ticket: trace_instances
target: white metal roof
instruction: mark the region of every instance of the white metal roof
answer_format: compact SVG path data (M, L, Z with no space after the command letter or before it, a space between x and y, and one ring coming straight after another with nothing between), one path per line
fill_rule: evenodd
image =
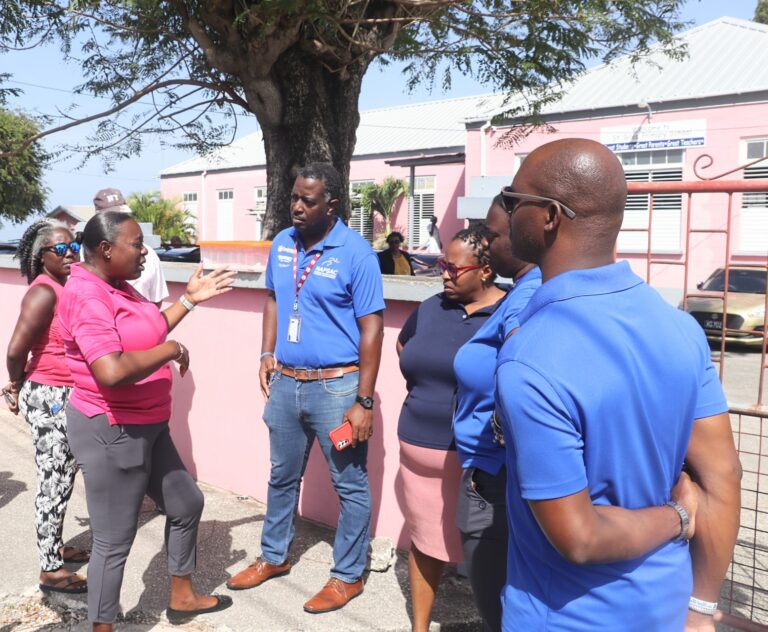
M723 17L682 33L678 38L687 45L688 56L681 60L670 59L657 46L647 58L633 66L628 57L622 57L609 64L600 65L589 70L566 86L562 99L543 108L544 114L560 114L618 107L635 107L643 100L652 107L656 104L729 95L740 95L768 90L768 26L737 18ZM493 112L486 111L472 114L466 121L486 120ZM503 111L502 100L497 94L498 102L496 112Z
M688 56L678 62L656 50L644 61L633 66L627 57L590 69L567 86L563 98L545 108L544 114L576 112L615 107L636 107L641 100L651 105L673 101L768 91L768 26L736 18L723 17L683 33L679 38L687 44ZM465 141L465 122L485 120L503 109L503 94L488 94L478 96L437 100L361 112L354 156L418 151L431 152L440 149L464 147ZM260 131L240 138L211 156L193 158L164 169L160 176L265 165L266 159Z

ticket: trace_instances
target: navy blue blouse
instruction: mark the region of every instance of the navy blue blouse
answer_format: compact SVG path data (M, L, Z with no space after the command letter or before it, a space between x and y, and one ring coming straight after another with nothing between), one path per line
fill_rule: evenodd
M406 379L408 394L403 404L399 420L398 435L401 441L422 447L445 450L455 450L452 422L454 413L457 384L453 369L454 357L460 347L468 341L495 310L498 304L482 308L469 315L461 304L448 300L440 293L424 301L408 318L398 338L403 347L400 357L400 369Z

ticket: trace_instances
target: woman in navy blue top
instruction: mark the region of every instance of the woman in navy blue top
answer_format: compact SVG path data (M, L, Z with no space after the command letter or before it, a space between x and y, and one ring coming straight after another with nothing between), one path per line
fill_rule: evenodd
M506 580L508 531L505 500L506 486L505 451L502 438L493 429L496 359L503 342L518 326L517 317L541 284L540 268L512 256L509 234L509 218L498 195L490 207L486 220L491 268L502 276L514 280L514 286L483 325L455 355L453 366L458 385L458 396L454 424L456 447L464 471L459 489L458 507L456 521L460 531L465 560L477 607L483 619L485 632L501 632L501 591Z
M424 301L409 318L400 334L397 345L401 370L407 381L408 394L402 408L398 428L401 461L397 488L412 541L409 563L414 632L427 632L433 603L445 563L460 562L463 557L459 533L455 526L456 496L461 470L453 438L452 423L457 385L453 370L454 355L493 313L496 305L505 295L505 291L494 284L495 275L489 264L484 227L461 230L447 247L445 258L439 261L444 288L443 292Z

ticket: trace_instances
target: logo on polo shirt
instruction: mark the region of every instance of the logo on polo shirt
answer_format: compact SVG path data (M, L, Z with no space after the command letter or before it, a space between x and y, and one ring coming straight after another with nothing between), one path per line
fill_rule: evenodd
M277 258L279 267L287 267L291 265L292 263L292 256L282 255L278 254Z
M314 275L332 279L336 279L339 271L333 266L337 266L341 263L338 258L331 256L316 267L313 273Z
M278 253L282 252L286 252L290 254L292 256L294 252L294 248L289 247L281 245L277 247L277 251Z

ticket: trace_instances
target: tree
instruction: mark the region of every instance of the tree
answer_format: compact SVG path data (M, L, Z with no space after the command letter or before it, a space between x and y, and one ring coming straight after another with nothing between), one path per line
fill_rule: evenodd
M358 99L364 74L373 61L405 61L409 85L438 82L448 87L452 72L468 73L491 87L526 99L513 110L532 117L595 57L607 61L627 52L639 58L654 41L674 51L673 33L684 25L679 19L680 0L309 0L5 0L0 28L0 46L19 48L58 43L65 58L81 64L86 80L76 91L112 100L112 108L47 130L46 134L86 122L99 121L95 134L85 144L70 149L103 157L108 163L140 151L142 134L183 131L181 145L205 152L230 141L236 131L236 112L254 113L262 130L267 158L268 199L264 227L268 236L288 223L287 207L296 168L311 161L333 162L347 182L358 122Z
M386 224L383 233L384 237L392 232L391 219L395 205L399 199L409 194L409 183L404 180L388 177L381 184L371 183L362 186L359 193L362 210L371 216L375 213L379 214Z
M756 22L764 24L768 24L768 0L758 0L753 19Z
M43 184L43 169L49 157L38 142L34 142L19 152L9 155L0 155L0 218L5 218L15 222L20 222L32 214L44 211L48 191ZM11 146L39 133L36 123L25 115L0 109L0 148Z
M162 242L170 242L171 238L175 236L181 238L183 242L195 242L195 216L179 207L180 200L162 199L158 191L150 191L145 193L132 193L127 200L127 204L131 209L132 214L137 222L147 222L152 224L154 233L160 235Z

